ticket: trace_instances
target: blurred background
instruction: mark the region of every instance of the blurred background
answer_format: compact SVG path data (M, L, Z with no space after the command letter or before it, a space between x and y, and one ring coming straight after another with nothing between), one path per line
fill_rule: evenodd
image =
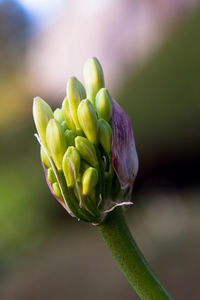
M134 205L126 212L127 220L137 242L156 273L177 300L200 299L199 279L200 275L200 121L200 8L198 0L67 0L0 0L0 300L68 299L72 300L87 299L99 299L120 300L139 299L117 267L95 227L76 220L68 216L64 210L51 195L46 184L39 156L39 146L34 136L35 129L32 118L32 97L39 95L54 107L60 105L64 97L66 84L69 76L76 76L83 81L82 68L85 60L93 55L99 58L104 70L106 86L132 119L140 162L140 169L135 184L133 196Z

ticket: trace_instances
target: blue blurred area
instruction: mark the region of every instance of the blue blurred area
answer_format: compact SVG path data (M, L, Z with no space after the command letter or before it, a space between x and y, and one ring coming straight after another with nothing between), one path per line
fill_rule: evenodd
M177 299L199 299L200 295L198 284L200 274L197 262L199 258L200 192L199 178L200 156L200 41L199 37L200 23L200 6L185 6L179 1L173 2L158 1L156 7L154 2L141 2L140 17L135 13L138 3L127 0L123 2L115 1L115 9L123 12L125 27L121 28L113 17L111 6L102 2L101 10L96 10L97 20L101 20L103 15L107 14L111 20L110 27L114 28L112 33L116 40L105 39L105 45L101 45L102 36L107 36L108 31L104 26L91 27L89 34L83 26L80 13L80 24L74 23L71 16L70 31L87 35L86 40L97 30L97 39L87 46L89 50L94 44L102 50L102 61L111 61L115 49L107 45L118 44L118 80L111 93L120 103L132 119L140 162L140 170L135 186L133 197L134 204L127 214L128 221L137 241L153 267ZM43 67L33 68L34 64L50 52L55 54L50 58L46 68L46 76L53 70L55 82L59 82L61 64L55 69L52 61L62 53L64 41L68 39L68 28L60 27L61 18L65 22L63 2L57 5L52 23L48 21L49 16L45 15L44 23L49 25L47 32L38 22L36 18L16 1L5 0L0 2L0 173L0 298L17 300L46 298L51 299L67 297L71 299L100 299L138 299L133 292L113 261L95 228L87 224L79 223L68 215L51 195L46 185L39 157L39 146L33 135L35 131L31 112L32 98L42 91L41 96L50 102L53 108L63 101L58 97L66 91L60 91L60 87L43 81ZM166 24L160 32L162 42L153 48L154 36L158 31L152 29L152 42L148 44L149 35L144 35L141 45L146 45L146 56L139 61L136 50L138 46L132 42L132 35L137 29L132 27L131 19L140 20L145 27L157 10L157 18L166 18ZM80 50L71 57L64 50L64 57L70 61L82 61L82 38L77 34L75 39ZM164 4L173 11L179 10L181 15L171 17L169 11L163 9ZM54 36L60 34L61 28L63 44L55 44ZM131 41L128 48L120 44L120 39ZM77 9L79 2L69 2L69 7ZM91 10L85 6L82 13L84 15ZM45 91L52 90L48 100ZM41 85L37 86L35 80L38 76ZM43 57L38 54L43 49Z
M27 15L33 24L34 27L39 31L41 27L45 26L49 26L53 20L61 5L64 1L62 0L50 0L52 1L46 0L16 0L16 4L17 2L25 11Z
M31 24L28 14L16 1L7 0L0 2L0 38L1 42L0 53L1 73L1 77L3 76L3 72L9 72L11 68L17 67L19 63L18 60L20 58L20 54L21 50L24 51L27 45L27 40L30 36Z

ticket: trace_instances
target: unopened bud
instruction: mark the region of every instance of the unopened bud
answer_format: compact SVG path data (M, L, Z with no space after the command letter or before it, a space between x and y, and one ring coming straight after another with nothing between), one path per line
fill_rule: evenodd
M99 90L104 87L104 77L102 68L97 58L91 58L87 60L84 66L83 72L84 76L85 84L86 84L87 98L94 104L96 95Z
M100 89L96 96L95 101L95 105L97 113L99 118L103 118L104 119L108 122L110 122L112 113L112 100L110 95L107 89L105 88L101 88L103 89Z
M48 179L51 184L54 184L52 183L56 182L56 178L54 172L52 168L49 168L47 172Z
M94 145L87 139L83 137L79 136L75 138L75 145L79 152L82 158L87 161L90 165L94 167L98 166L98 160L96 155L96 151Z
M78 111L77 111L79 123L80 123L81 127L89 141L90 141L95 144L99 143L98 142L98 129L97 116L94 108L92 103L87 99L86 100L82 100L78 107Z
M52 185L53 190L58 197L58 198L63 199L62 195L58 182L54 182Z
M63 113L62 109L58 108L54 111L54 117L60 124L64 132L67 128L68 129L67 123L65 119L64 112Z
M108 91L104 86L104 78L102 69L99 61L95 58L91 58L85 63L84 70L84 77L86 85L86 91L81 83L74 77L70 78L67 87L67 97L63 100L62 109L55 109L54 115L48 104L39 97L35 99L33 107L33 113L36 126L40 137L36 135L38 141L41 146L41 157L47 183L52 193L59 202L66 210L70 215L82 220L98 225L102 224L109 213L114 210L116 206L122 205L122 206L131 204L130 200L134 181L138 170L138 160L133 132L130 119L114 99L110 95Z
M64 133L66 137L68 147L69 146L75 146L75 141L76 133L71 130L67 129Z
M46 145L46 129L48 122L52 117L53 119L53 112L49 105L42 99L40 97L36 97L35 99L34 97L33 110L33 116L35 124L41 140L41 141L45 147Z
M80 81L75 77L71 77L68 82L67 87L67 94L69 101L69 105L72 117L75 124L77 130L79 130L81 129L79 123L77 115L77 109L81 101L81 100L86 98L86 93L84 88Z
M99 119L98 121L99 127L99 139L100 143L104 149L106 153L110 153L111 152L112 138L112 131L111 127L108 122L103 119Z
M63 130L64 133L67 129L68 129L66 121L63 121L61 124L61 126Z
M66 138L63 131L61 126L58 121L54 120L56 119L51 119L48 123L46 131L46 139L48 148L58 170L62 169L62 162L63 156L67 148Z
M65 117L63 111L59 108L57 108L54 112L54 117L59 123L63 123L61 122L65 121Z
M91 167L89 167L84 173L82 177L83 194L85 195L89 195L91 191L92 192L96 185L98 181L98 173L96 169Z
M66 180L68 186L70 187L74 187L77 179L77 177L80 171L80 165L81 161L80 159L80 155L78 151L75 147L71 146L67 149L67 150L63 158L62 166L63 170Z
M70 129L74 132L76 131L76 127L73 120L70 110L68 98L66 96L65 99L63 101L62 106L62 110L64 114L66 120L67 126Z
M40 153L41 157L41 159L46 169L50 168L51 166L50 161L49 163L49 159L46 154L43 148L41 147Z

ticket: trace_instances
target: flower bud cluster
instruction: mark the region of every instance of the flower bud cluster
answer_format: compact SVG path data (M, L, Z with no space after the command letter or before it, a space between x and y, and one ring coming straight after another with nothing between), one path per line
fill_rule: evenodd
M112 99L108 91L105 87L102 67L96 58L91 58L84 64L84 77L86 89L76 77L72 77L68 80L65 97L60 108L58 108L53 112L49 105L39 97L34 98L33 111L33 115L35 123L39 136L37 136L41 146L41 158L45 171L47 182L53 194L63 206L71 215L83 220L94 223L101 223L109 211L119 204L115 202L115 198L120 192L120 183L113 169L112 162Z

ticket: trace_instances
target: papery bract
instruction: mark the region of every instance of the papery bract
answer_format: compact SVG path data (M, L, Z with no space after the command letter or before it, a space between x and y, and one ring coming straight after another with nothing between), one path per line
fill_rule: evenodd
M139 166L134 137L134 135L130 119L129 118L117 102L113 98L112 100L112 159L112 165L119 180L122 189L130 188L129 195L131 195L132 190L134 181L136 177L138 170L138 166Z

